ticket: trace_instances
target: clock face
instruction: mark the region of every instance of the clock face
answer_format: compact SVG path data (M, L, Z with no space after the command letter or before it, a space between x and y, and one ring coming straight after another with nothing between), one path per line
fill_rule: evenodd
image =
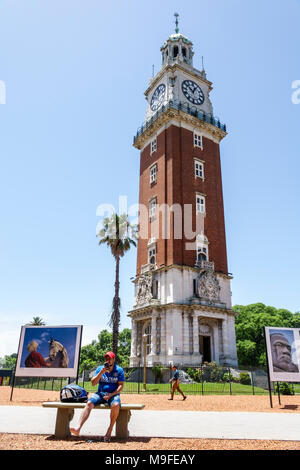
M157 87L152 96L150 106L152 111L156 111L161 105L163 101L165 95L166 87L164 84L162 84Z
M186 80L182 82L182 91L186 98L192 103L196 105L199 105L203 104L204 100L204 94L200 87L194 82L190 80Z

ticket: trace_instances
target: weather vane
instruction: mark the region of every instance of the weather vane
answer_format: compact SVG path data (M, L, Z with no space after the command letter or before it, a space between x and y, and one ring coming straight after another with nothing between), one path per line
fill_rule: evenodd
M178 24L178 20L179 14L178 13L174 13L175 19L176 17L175 22L176 26L175 31L178 35L179 32Z

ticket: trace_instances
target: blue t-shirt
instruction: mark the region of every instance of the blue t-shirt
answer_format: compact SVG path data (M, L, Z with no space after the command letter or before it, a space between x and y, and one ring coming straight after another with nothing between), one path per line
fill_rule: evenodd
M178 380L179 378L179 371L176 369L173 373L173 380Z
M110 372L105 372L100 379L98 387L98 392L102 392L109 393L114 392L118 387L118 382L124 382L125 380L124 372L122 368L121 367L114 364L114 366L113 370L109 373ZM102 365L97 368L95 372L95 376L99 373L104 366Z

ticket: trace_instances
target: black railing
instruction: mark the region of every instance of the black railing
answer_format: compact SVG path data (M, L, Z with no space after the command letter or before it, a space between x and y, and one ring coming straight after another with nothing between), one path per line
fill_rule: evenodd
M226 125L221 123L220 120L209 114L208 114L201 110L198 110L195 106L191 106L187 103L175 100L171 100L164 104L163 104L159 110L148 120L139 128L134 138L134 143L139 136L143 134L143 132L153 124L162 113L171 108L181 111L186 112L186 113L199 119L204 122L206 122L220 129L224 132L226 132Z
M267 372L262 369L240 370L229 367L215 365L208 365L185 367L178 366L180 373L181 388L185 394L190 395L268 395L268 387ZM169 381L172 376L172 370L168 367L159 367L147 367L146 372L146 390L144 390L144 371L143 367L130 368L124 368L125 376L125 381L124 388L122 393L133 394L147 393L150 394L169 394L171 389L171 385ZM54 391L59 391L68 381L67 379L57 378L35 377L16 377L14 387ZM82 386L90 393L94 392L98 386L92 386L90 379L94 371L85 371L78 376L78 384ZM293 393L300 394L300 387L291 385ZM272 382L272 392L276 393L274 384ZM73 378L71 382L76 381Z

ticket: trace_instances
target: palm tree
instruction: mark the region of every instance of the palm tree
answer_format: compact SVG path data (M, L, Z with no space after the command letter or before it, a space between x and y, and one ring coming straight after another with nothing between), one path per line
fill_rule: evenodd
M34 326L41 326L45 325L45 323L41 317L37 316L38 317L33 317L33 321L29 323L29 325Z
M116 263L115 272L115 292L112 305L112 311L109 323L109 325L112 329L112 349L117 358L118 346L118 341L120 321L120 299L119 294L120 284L119 280L120 258L124 256L126 252L130 249L132 245L136 247L137 231L137 226L130 224L126 214L119 215L115 213L110 217L108 217L103 220L103 227L96 236L100 238L99 245L106 244L110 249Z

